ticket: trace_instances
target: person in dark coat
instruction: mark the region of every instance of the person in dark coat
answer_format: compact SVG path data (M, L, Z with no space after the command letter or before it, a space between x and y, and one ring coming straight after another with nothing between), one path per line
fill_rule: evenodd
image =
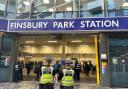
M20 80L19 71L20 71L19 64L18 62L15 62L14 69L15 73L14 77L14 81L17 82Z
M41 68L42 66L40 62L36 63L35 62L35 67L34 72L36 75L36 79L38 82L41 72Z
M27 76L30 74L31 68L31 64L29 63L26 64Z
M77 61L75 62L74 73L74 79L75 81L79 81L80 79L81 66L79 62Z
M89 77L90 65L86 62L84 62L83 66L84 72L86 75L86 77Z
M63 77L63 70L61 65L59 65L59 69L58 76L58 80L61 81Z
M19 80L22 80L23 76L23 70L24 66L22 62L19 62Z

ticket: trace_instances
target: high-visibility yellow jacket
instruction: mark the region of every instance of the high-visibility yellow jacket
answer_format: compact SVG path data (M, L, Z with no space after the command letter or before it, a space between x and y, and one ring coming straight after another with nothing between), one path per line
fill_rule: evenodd
M73 86L74 84L74 80L73 75L74 77L74 71L70 69L64 69L63 72L64 75L61 81L61 86Z
M40 84L42 84L53 83L53 77L52 73L53 69L50 67L43 67L41 68L42 74L40 78Z

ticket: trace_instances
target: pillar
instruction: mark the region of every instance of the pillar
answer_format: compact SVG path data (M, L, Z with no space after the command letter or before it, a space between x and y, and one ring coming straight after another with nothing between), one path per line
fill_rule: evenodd
M66 43L64 37L63 39L62 42L63 40L62 45L62 59L66 59L66 50L65 52L66 48Z
M19 43L19 39L18 35L14 34L10 34L10 36L13 40L12 44L12 48L11 57L10 69L9 73L10 72L9 82L13 82L14 80L14 75L15 77L14 70L14 64L17 60L18 52Z
M78 6L77 8L78 4L76 0L73 0L73 5L72 10L73 8L72 12L73 10L73 18L77 18L78 14L77 10L78 12Z
M2 45L1 46L2 42L2 37L3 33L1 31L0 33L0 50L1 52L1 47Z
M109 73L110 75L109 70L109 66L110 68L109 63L109 55L108 54L109 50L108 41L108 37L106 33L100 33L99 36L99 55L100 59L99 57L100 61L99 59L100 65L100 74L101 80L100 78L101 81L100 82L102 86L109 87L110 85L110 80Z

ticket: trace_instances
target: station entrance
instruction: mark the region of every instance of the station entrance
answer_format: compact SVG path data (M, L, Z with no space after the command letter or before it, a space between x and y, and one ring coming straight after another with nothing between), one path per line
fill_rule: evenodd
M58 34L46 34L42 35L22 35L19 37L19 41L18 56L17 58L19 62L22 62L24 66L23 67L23 81L34 80L36 80L36 76L35 69L36 64L45 64L44 60L47 59L51 59L52 61L51 67L52 66L57 62L55 61L59 61L60 64L63 65L63 61L68 60L72 61L72 65L74 66L76 60L78 60L81 65L81 71L80 75L81 79L80 82L92 83L96 83L96 67L98 62L97 55L98 57L98 53L97 44L96 35L75 34L69 34L71 35L65 34L62 35ZM86 63L90 66L89 75L89 76L90 77L86 76L85 70L86 72L86 66L85 68Z

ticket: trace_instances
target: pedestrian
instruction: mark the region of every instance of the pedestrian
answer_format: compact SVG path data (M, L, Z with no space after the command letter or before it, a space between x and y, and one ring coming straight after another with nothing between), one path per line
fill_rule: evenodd
M22 62L18 62L19 68L19 80L22 80L23 76L23 70L24 66Z
M31 68L31 64L29 62L26 64L27 76L30 74Z
M81 67L80 63L77 61L76 60L74 70L75 74L74 72L74 77L75 81L79 81L80 79Z
M41 68L41 63L39 62L37 63L35 63L34 73L36 74L36 80L38 81L40 76Z
M86 77L89 77L90 66L89 65L87 62L84 62L83 66L84 72L86 75Z
M90 70L89 70L92 74L93 64L91 62L91 61L88 62Z
M15 76L14 77L14 81L17 82L20 80L19 77L19 69L20 71L19 67L19 63L17 61L14 66Z
M53 65L53 76L54 76L59 73L59 62L57 61L55 62L57 63Z
M59 81L62 80L63 74L63 70L61 65L59 65L59 66L58 79Z

